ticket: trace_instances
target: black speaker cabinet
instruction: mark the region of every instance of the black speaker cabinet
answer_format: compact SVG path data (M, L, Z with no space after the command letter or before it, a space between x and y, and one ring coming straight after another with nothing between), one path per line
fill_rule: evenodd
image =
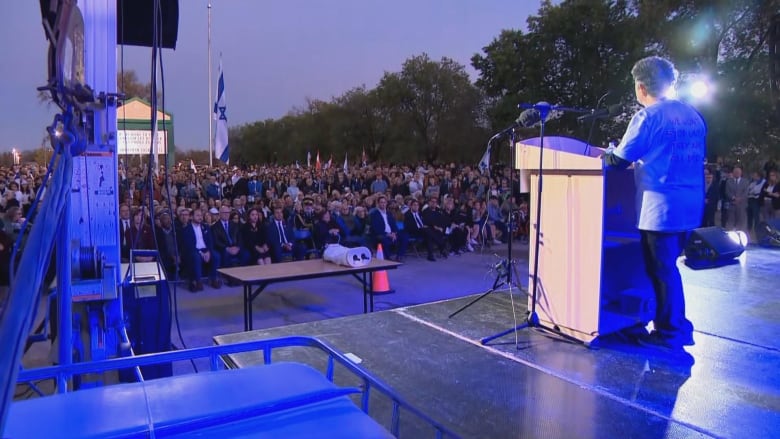
M147 47L152 47L154 40L153 34L154 22L154 4L156 0L117 0L117 44L124 45ZM162 48L176 49L179 19L179 0L159 0L160 12L158 20L160 33L160 44Z
M736 242L728 235L726 231L719 227L708 227L696 229L692 232L685 247L686 265L695 268L709 268L724 265L732 262L744 252L744 246Z
M757 243L760 245L770 247L776 247L780 248L780 219L773 219L761 223L756 226L756 233Z

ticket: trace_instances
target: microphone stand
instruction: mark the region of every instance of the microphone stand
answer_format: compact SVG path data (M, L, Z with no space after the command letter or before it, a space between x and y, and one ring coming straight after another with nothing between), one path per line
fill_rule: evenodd
M598 118L594 117L593 116L588 133L584 154L588 156L590 155L591 143L592 137ZM606 97L611 94L609 90L608 92L601 96L598 100L595 108L592 113L594 113L601 105Z
M526 322L504 331L481 339L481 344L486 345L491 341L517 331L528 328L539 328L573 342L583 343L579 340L552 328L547 327L541 324L537 312L538 292L539 280L538 276L539 264L539 256L541 232L541 213L543 182L543 163L544 141L546 120L551 111L561 111L582 112L582 110L564 107L552 106L546 103L540 102L539 104L533 105L521 105L521 107L528 108L533 108L540 112L540 140L537 197L537 202L535 219L536 223L534 250L534 260L532 281L531 306ZM514 169L515 165L513 162L510 174ZM512 148L514 149L514 137Z
M513 273L518 280L516 268L516 262L512 257L512 243L513 239L512 234L514 218L511 211L506 225L507 233L507 257L496 264L494 268L498 271L492 287L462 307L450 314L447 318L451 318L468 308L491 293L500 289L505 286L509 287L511 294L511 288L515 286L522 291L524 291L522 285L513 283ZM510 155L512 163L510 171L510 196L514 196L513 191L515 164L515 149L516 127L498 133L489 140L489 144L495 140L508 132L510 135Z

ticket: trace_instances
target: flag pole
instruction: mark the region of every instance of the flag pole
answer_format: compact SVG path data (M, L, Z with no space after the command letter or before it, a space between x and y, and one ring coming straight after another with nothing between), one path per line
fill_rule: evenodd
M207 62L208 66L208 103L207 110L208 108L209 146L209 168L213 167L213 141L212 122L213 118L212 87L211 48L211 10L212 6L210 2L207 4L208 16L208 41L207 45L208 51L208 58Z

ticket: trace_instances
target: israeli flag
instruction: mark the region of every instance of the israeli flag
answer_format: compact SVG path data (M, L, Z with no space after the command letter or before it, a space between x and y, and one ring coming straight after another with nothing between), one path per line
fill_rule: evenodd
M216 127L214 144L215 146L215 154L217 158L227 164L229 163L228 123L226 113L226 103L224 81L221 59L220 61L219 68L219 76L217 96L214 108L214 117L216 121Z
M478 165L478 167L481 173L487 173L489 176L490 166L490 161L491 145L492 144L488 143L486 150L481 159Z

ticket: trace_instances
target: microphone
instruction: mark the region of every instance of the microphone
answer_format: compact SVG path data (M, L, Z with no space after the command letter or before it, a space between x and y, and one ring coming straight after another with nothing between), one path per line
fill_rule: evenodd
M541 116L540 112L536 109L525 109L518 117L515 122L517 126L524 127L531 127L541 121Z
M523 111L515 121L509 126L498 133L498 136L504 135L519 127L530 127L539 122L541 118L539 111L535 109L528 109Z
M614 104L601 109L592 110L589 114L577 117L577 121L581 123L601 119L607 119L612 118L621 114L623 109L621 104Z

